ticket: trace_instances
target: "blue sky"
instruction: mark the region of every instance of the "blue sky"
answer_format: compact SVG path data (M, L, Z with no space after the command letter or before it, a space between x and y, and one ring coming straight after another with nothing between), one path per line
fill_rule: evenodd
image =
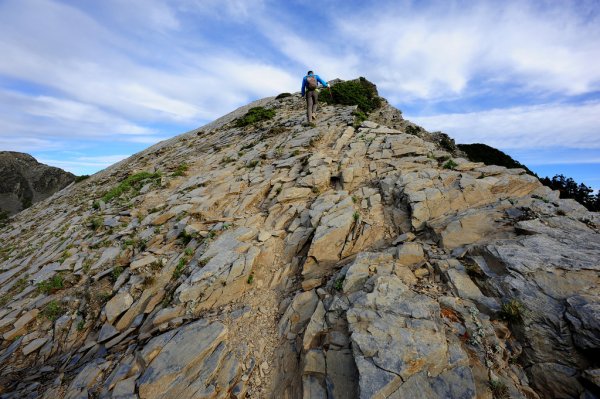
M255 99L298 89L305 70L314 68L324 79L366 77L378 85L379 93L404 112L405 117L432 131L443 130L460 143L482 142L503 150L543 176L563 173L599 190L600 184L600 3L596 1L365 1L173 0L0 0L0 149L29 152L41 161L80 174L90 174L161 140L202 125Z

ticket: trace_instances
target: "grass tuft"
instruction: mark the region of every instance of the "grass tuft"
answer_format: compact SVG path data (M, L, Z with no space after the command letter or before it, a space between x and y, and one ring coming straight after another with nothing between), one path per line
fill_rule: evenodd
M514 298L510 300L503 303L501 307L500 313L500 317L505 320L511 322L522 322L526 311L524 304L519 300Z

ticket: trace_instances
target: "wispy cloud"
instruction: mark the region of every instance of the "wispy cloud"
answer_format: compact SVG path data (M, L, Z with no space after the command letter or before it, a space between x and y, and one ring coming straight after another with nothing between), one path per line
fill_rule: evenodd
M361 54L361 65L384 90L400 95L418 98L438 98L464 92L473 84L483 79L489 82L510 82L531 90L577 94L600 89L600 70L594 66L600 57L600 17L598 13L586 13L578 2L545 2L539 4L515 1L467 3L449 1L428 4L405 2L391 6L378 6L354 13L336 15L337 38L343 37L347 44L343 50L354 49L355 54Z

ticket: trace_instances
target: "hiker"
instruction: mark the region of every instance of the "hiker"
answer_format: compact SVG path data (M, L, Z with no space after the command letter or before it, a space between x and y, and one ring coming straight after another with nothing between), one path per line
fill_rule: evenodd
M313 71L309 70L306 75L303 79L301 93L303 98L306 93L307 109L307 115L308 123L311 123L313 119L316 119L316 114L318 98L318 90L317 92L318 83L321 83L324 87L328 87L327 82L323 81L319 76L314 74Z

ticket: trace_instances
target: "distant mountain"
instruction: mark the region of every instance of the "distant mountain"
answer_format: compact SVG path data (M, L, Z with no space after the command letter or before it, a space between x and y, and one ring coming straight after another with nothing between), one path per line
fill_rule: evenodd
M494 165L503 166L509 168L520 168L526 170L528 174L535 175L530 169L503 152L497 149L481 143L475 143L473 144L457 144L458 148L466 154L471 161L476 162L482 162L488 165Z
M9 215L15 214L37 202L46 198L70 184L75 180L75 175L58 168L39 163L35 158L28 154L8 151L0 151L0 212L4 212Z

